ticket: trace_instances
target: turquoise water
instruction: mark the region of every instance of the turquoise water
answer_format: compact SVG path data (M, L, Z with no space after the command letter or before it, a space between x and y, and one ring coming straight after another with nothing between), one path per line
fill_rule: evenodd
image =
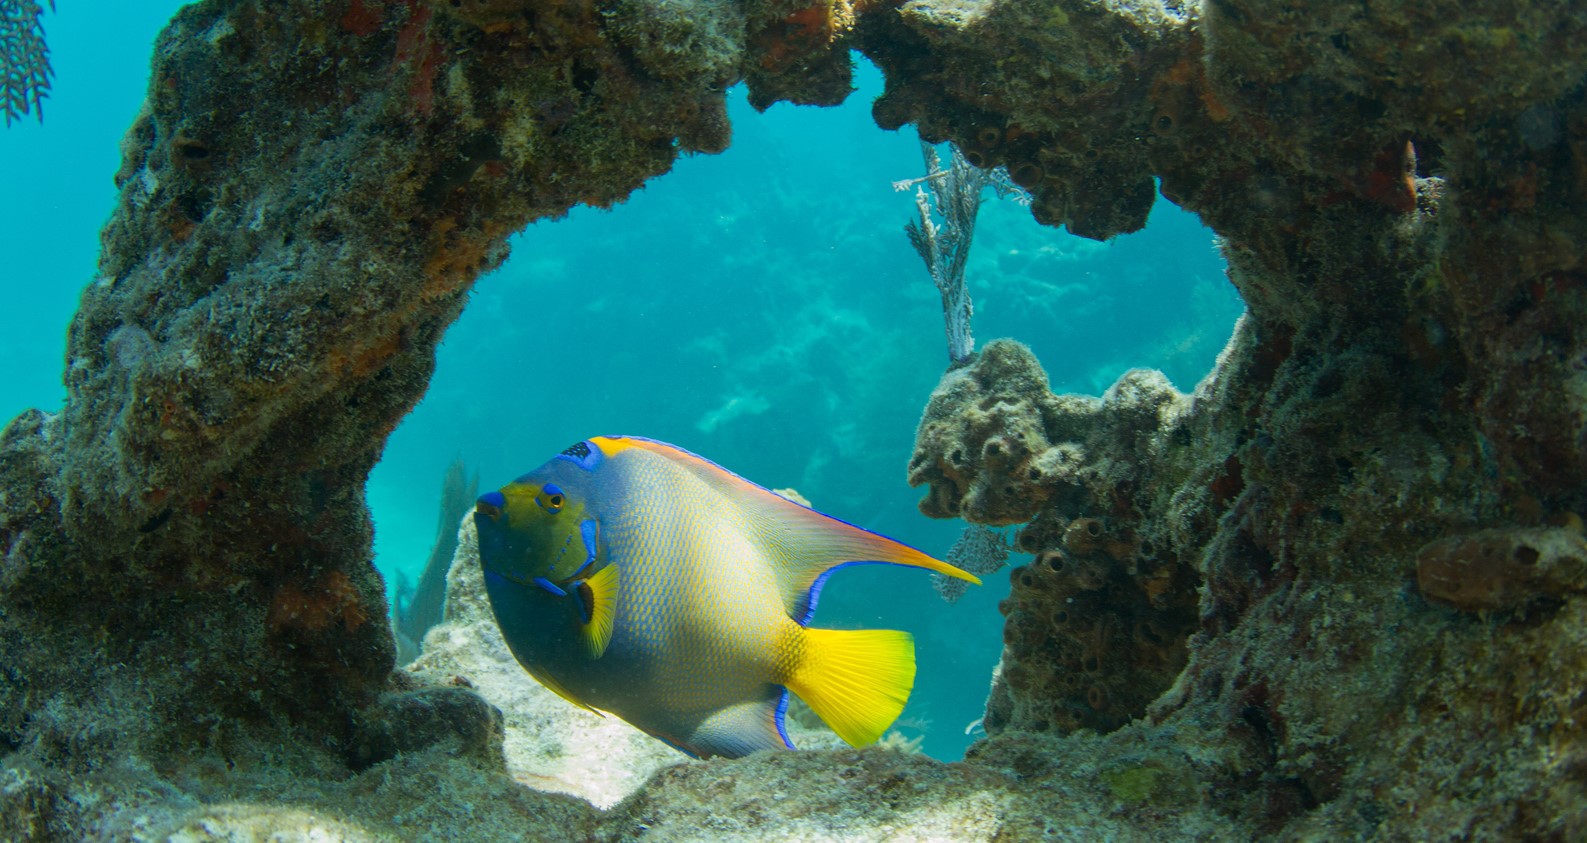
M856 93L839 109L778 106L760 115L747 106L741 89L729 93L734 143L724 155L691 157L612 211L577 209L564 220L540 222L514 238L512 260L477 284L465 315L447 334L427 397L395 433L367 488L376 523L376 564L385 575L416 577L432 545L438 489L446 464L460 456L494 489L575 441L595 434L638 434L679 444L765 486L794 487L824 511L943 556L963 525L924 518L903 478L919 413L948 360L937 292L902 233L914 200L891 184L924 173L914 132L884 133L870 122L869 103L881 90L880 74L860 60ZM149 1L134 5L66 3L46 20L58 75L42 127L31 122L0 130L5 189L0 216L7 309L0 350L7 362L0 415L60 406L64 333L80 290L93 276L98 230L113 207L119 140L142 100L150 41L179 3ZM1023 207L987 194L968 271L979 340L1010 336L1032 345L1059 390L1098 394L1130 366L1160 367L1184 390L1206 374L1241 308L1206 228L1162 201L1145 231L1103 245L1037 226ZM872 566L843 570L825 588L817 625L906 628L917 635L919 674L901 729L936 757L957 758L968 744L1001 644L997 603L1008 591L1006 573L946 606L920 572Z

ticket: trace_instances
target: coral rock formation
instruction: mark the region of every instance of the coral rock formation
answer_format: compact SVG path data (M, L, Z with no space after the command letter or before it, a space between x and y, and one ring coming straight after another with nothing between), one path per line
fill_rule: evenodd
M1087 449L1075 474L1131 479L1115 500L1039 486L1026 461L990 468L941 444L955 438L979 444L994 432L1035 427L1032 409L1078 398L1044 395L1025 371L975 386L979 399L950 399L969 376L950 372L928 406L910 478L931 484L923 511L999 524L1028 519L1021 545L1070 571L1078 548L1098 564L1117 564L1100 541L1121 526L1168 558L1179 584L1165 593L1194 596L1186 668L1146 713L1164 729L1213 726L1195 740L1225 760L1208 782L1222 804L1260 829L1293 835L1420 837L1454 830L1477 839L1587 834L1587 797L1580 779L1548 759L1579 756L1585 743L1571 702L1582 692L1578 538L1586 468L1580 244L1587 242L1584 83L1581 17L1555 3L1312 9L1267 1L1169 7L1120 3L962 4L915 0L861 35L889 77L879 123L917 122L923 130L1042 176L1033 213L1093 237L1131 229L1151 202L1118 187L1151 172L1165 195L1214 227L1248 310L1211 380L1137 447ZM1017 573L1002 673L987 719L1014 724L991 741L1019 740L1018 729L1097 727L1062 683L1065 634L1027 619L1048 604L1030 594L1052 574L1038 562ZM1081 48L1020 51L1099 29L1110 35L1086 46L1119 50L1117 61L1098 62ZM1138 604L1112 597L1093 607L1126 625ZM1080 586L1102 580L1090 567L1068 575ZM986 505L1012 486L1015 505ZM965 429L936 424L957 414Z
M993 524L1031 522L1017 534L1018 547L1038 558L1012 572L1013 592L1003 605L1006 650L984 723L988 732L1113 729L1146 712L1146 705L1167 689L1186 662L1185 638L1194 630L1197 575L1180 555L1185 548L1164 524L1144 517L1165 504L1157 466L1172 466L1188 432L1182 424L1191 403L1155 371L1131 370L1101 399L1053 395L1039 363L1023 345L999 339L988 344L968 367L950 371L931 397L920 425L909 480L929 488L920 508L927 514Z

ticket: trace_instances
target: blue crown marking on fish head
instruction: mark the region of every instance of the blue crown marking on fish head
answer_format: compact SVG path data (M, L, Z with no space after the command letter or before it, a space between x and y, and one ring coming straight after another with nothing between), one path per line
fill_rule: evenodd
M554 459L572 462L587 471L593 471L605 458L601 450L587 440L573 444L557 455Z

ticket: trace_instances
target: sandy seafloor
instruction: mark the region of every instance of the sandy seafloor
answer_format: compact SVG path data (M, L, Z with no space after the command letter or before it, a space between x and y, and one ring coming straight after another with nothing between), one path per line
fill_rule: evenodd
M418 575L433 538L437 489L448 462L461 457L492 488L530 469L574 440L602 433L639 434L678 443L766 486L797 488L820 509L942 555L963 525L924 518L903 478L919 412L947 362L938 295L902 233L914 202L891 184L923 172L914 131L882 132L870 120L869 103L881 90L880 74L859 58L858 89L840 109L777 106L758 115L737 89L728 97L734 143L723 155L691 157L611 211L580 208L564 220L542 221L513 239L513 259L477 284L468 310L447 334L427 397L392 437L367 489L376 525L376 563L390 584ZM0 132L5 188L0 206L4 330L0 330L0 416L60 407L64 333L82 287L94 278L97 233L112 208L118 141L140 106L152 39L179 3L152 0L128 5L67 3L45 19L57 73L43 126L29 120ZM1130 366L1158 367L1186 391L1207 372L1241 308L1206 228L1162 201L1144 231L1102 245L1037 225L1019 204L987 194L969 270L978 339L1011 336L1032 346L1060 391L1100 393ZM845 570L825 589L817 625L902 627L916 633L920 666L915 694L899 726L936 758L958 758L968 744L1001 643L997 601L1008 593L1007 577L995 575L954 607L943 604L919 572L873 567Z

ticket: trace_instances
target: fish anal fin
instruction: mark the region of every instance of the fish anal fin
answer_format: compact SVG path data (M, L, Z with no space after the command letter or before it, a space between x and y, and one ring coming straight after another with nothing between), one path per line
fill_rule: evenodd
M727 706L704 718L688 740L679 747L699 757L713 757L738 758L756 751L771 749L792 749L782 724L787 702L787 691L780 687L768 686L766 695L762 698Z
M584 644L586 653L592 660L601 658L611 640L615 622L615 611L621 585L619 571L616 565L607 565L588 579L576 581L574 591L576 599L580 602L581 618L580 637Z
M913 638L908 633L889 630L837 630L804 628L802 651L787 682L789 689L803 699L820 718L852 747L874 743L900 715L912 689L915 673Z

